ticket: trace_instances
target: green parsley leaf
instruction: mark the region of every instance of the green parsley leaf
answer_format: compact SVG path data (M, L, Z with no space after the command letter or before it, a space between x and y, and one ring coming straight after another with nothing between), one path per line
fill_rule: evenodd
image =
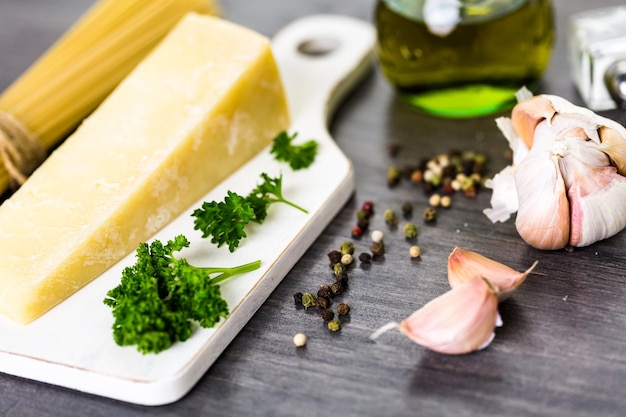
M114 318L113 331L113 339L119 346L136 345L138 351L145 353L157 353L169 348L175 341L185 341L191 336L194 321L202 327L212 327L229 313L227 303L222 297L218 283L234 275L252 271L260 267L260 261L229 268L198 267L190 265L185 258L177 259L172 254L190 245L185 236L179 235L165 245L156 240L150 244L142 243L137 248L135 265L124 268L120 285L107 292L107 297L103 300L104 304L112 308Z
M314 162L318 149L318 144L313 140L306 141L300 145L294 145L293 142L298 133L294 133L290 136L286 131L281 131L274 139L270 151L275 157L277 161L288 163L293 170L298 170L307 168Z

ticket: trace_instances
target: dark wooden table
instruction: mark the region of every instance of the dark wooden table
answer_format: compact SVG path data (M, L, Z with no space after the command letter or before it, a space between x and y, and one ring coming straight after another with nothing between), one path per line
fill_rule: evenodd
M482 191L475 199L455 198L452 209L441 213L435 226L424 226L419 215L427 203L424 193L406 181L391 189L385 183L389 165L408 166L421 159L455 148L486 152L492 174L504 167L507 144L490 117L470 120L445 120L422 115L400 104L377 70L346 101L332 120L331 133L354 164L357 178L357 192L192 391L175 404L151 408L132 405L0 374L0 416L9 417L78 415L87 416L280 416L433 416L624 416L626 407L626 269L624 259L625 233L576 251L539 251L527 246L516 234L513 222L493 225L481 212L489 204L490 192ZM499 307L504 324L489 349L470 355L446 356L427 351L393 331L373 343L368 336L386 322L400 320L447 289L446 258L456 244L472 249L522 270L538 259L539 267L514 296ZM356 211L365 199L373 199L378 210L371 227L386 230L387 253L384 258L365 269L356 266L345 299L353 308L350 320L336 335L325 329L319 316L294 308L292 293L314 289L329 279L327 252L349 239ZM6 86L54 41L93 1L89 0L0 0L0 90ZM315 13L343 13L371 21L374 2L361 0L258 0L223 0L225 16L270 36L292 19ZM557 43L542 89L582 104L570 80L565 51L566 22L570 13L594 7L624 3L620 1L556 0ZM381 212L388 207L399 211L403 201L412 201L417 209L413 219L420 227L418 243L424 251L420 262L410 261L407 252L409 246L400 230L392 231L384 223ZM310 337L305 349L295 349L291 341L293 334L303 331ZM604 114L625 124L626 113L612 110ZM368 239L355 240L358 252L367 248ZM389 145L399 145L399 153L394 158L387 152Z

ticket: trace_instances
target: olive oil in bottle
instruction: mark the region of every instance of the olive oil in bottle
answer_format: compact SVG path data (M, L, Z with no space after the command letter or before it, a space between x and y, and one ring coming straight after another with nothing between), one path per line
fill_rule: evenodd
M465 117L482 116L509 109L515 104L514 93L524 85L533 91L548 64L553 44L554 32L552 5L549 0L378 0L375 12L375 21L377 32L377 53L382 73L397 90L401 98L413 106L433 114L449 117Z

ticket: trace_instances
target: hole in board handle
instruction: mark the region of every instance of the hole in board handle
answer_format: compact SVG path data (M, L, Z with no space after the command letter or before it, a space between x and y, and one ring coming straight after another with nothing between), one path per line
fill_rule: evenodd
M326 55L332 52L339 47L340 43L337 39L333 38L314 38L303 41L299 44L297 48L298 52L304 55L312 56L314 57Z

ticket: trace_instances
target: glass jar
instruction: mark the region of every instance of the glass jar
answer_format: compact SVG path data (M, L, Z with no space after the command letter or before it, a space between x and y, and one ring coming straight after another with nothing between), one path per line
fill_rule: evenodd
M401 98L411 105L430 113L448 117L467 117L482 116L509 109L515 104L514 93L524 85L532 91L536 89L549 61L553 44L554 30L552 3L548 0L378 0L375 12L375 23L377 31L377 53L382 73L398 92Z

